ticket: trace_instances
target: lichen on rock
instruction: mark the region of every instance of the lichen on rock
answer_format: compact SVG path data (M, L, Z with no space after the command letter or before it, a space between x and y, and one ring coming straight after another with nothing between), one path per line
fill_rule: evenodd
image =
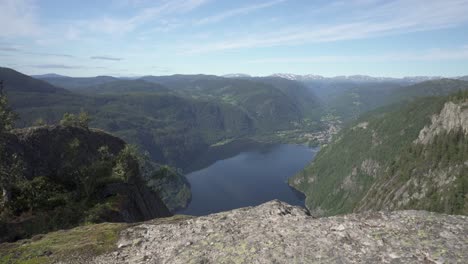
M372 212L324 218L313 218L306 210L277 201L272 201L256 207L243 208L202 217L184 219L174 222L162 223L158 221L143 223L124 230L118 242L120 248L110 253L97 257L92 263L275 263L455 263L464 263L468 256L468 218L463 216L451 216L419 211Z

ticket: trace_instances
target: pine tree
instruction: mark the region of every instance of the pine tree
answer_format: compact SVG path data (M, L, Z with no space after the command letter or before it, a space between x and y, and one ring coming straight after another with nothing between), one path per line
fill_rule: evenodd
M3 134L7 132L13 128L15 119L16 119L16 115L11 109L8 104L8 101L6 96L4 93L4 85L3 81L0 81L0 134Z
M6 96L4 93L4 85L3 81L0 81L0 188L2 192L0 201L0 207L6 203L10 200L11 192L11 187L14 183L17 177L17 176L21 174L21 163L17 156L13 156L9 157L6 148L6 139L9 131L13 128L16 115L11 109L8 105L8 101Z

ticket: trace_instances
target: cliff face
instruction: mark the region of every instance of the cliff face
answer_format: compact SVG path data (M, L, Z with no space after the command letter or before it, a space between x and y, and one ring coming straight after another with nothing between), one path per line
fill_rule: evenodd
M466 92L447 97L424 98L413 102L375 111L364 116L355 123L346 128L327 146L321 149L314 161L289 181L291 185L306 194L306 204L313 214L321 216L373 210L406 210L410 209L423 210L452 214L468 214L468 95Z
M454 102L445 102L443 109L439 113L432 115L430 124L426 125L420 132L418 137L408 148L409 154L400 155L399 159L393 166L389 166L390 173L382 173L369 190L364 198L359 202L354 211L377 210L398 210L411 208L460 214L468 214L468 101Z
M381 212L367 213L325 218L312 218L305 210L277 201L272 201L259 206L244 208L202 217L183 219L175 222L153 221L143 223L126 229L122 231L113 251L89 261L91 263L248 263L463 263L468 257L468 235L468 217L442 215L420 211ZM64 263L85 263L85 261L63 260Z
M419 135L414 143L427 144L431 142L436 136L444 132L449 133L458 130L462 130L464 134L468 134L468 102L458 103L450 102L446 102L444 107L439 114L432 116L430 125L426 126L421 130Z
M40 126L14 130L9 145L9 149L20 156L24 162L24 175L27 179L31 179L35 177L47 175L58 181L67 181L68 179L59 178L67 176L64 172L66 167L73 161L75 166L85 165L91 163L99 158L99 148L104 146L107 147L110 154L116 155L125 147L126 143L121 139L101 131L92 129L88 130L76 127L66 126ZM70 153L70 145L77 141L78 146Z
M84 222L134 222L170 216L170 212L156 193L148 188L141 177L137 160L126 153L126 143L118 138L101 131L67 126L44 126L17 130L9 135L6 146L10 157L17 154L22 170L22 177L16 179L12 187L11 201L2 210L8 211L10 215L0 219L0 242L22 238L56 229L73 227Z

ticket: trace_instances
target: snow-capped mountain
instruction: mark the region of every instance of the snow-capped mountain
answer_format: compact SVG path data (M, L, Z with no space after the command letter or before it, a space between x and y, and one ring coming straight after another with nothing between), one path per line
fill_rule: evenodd
M412 76L400 78L384 77L376 77L365 75L338 76L332 77L326 77L319 75L308 74L306 75L301 75L285 73L278 73L270 75L274 77L279 77L291 80L302 81L331 81L335 82L338 81L361 82L394 82L413 83L417 83L425 81L441 79L445 77L437 76ZM461 79L464 77L453 77L456 79Z
M227 74L222 76L222 77L229 78L247 78L251 77L251 75L240 73L235 73L233 74Z

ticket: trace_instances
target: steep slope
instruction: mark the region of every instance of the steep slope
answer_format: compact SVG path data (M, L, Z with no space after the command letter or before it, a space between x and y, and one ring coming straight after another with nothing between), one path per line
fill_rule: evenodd
M50 123L55 123L67 112L77 112L81 109L88 109L92 106L102 104L102 101L92 98L75 94L67 90L52 85L46 82L32 78L9 68L0 68L0 80L4 81L5 92L9 98L9 102L14 109L21 117L16 124L23 127L29 126L37 120L41 118Z
M18 104L14 104L26 125L41 117L48 122L56 122L64 112L77 112L83 109L89 112L93 118L92 125L114 133L127 141L138 145L148 152L153 160L160 163L168 163L173 166L186 168L193 159L209 149L211 145L243 138L253 138L258 141L278 142L305 141L310 139L298 135L321 129L320 114L320 104L309 90L296 82L275 78L255 79L257 80L232 79L208 75L175 75L171 76L148 76L135 80L122 80L81 88L75 91L81 94L73 94L73 99L63 101L67 104L47 100L48 106L27 106L20 108ZM39 98L49 98L47 94ZM37 101L32 96L29 101Z
M159 84L147 82L143 80L120 80L116 81L108 82L96 85L93 85L81 88L75 91L80 93L95 94L105 94L140 93L144 92L151 93L167 93L171 91L169 89Z
M17 130L1 138L6 140L6 151L2 156L4 164L7 168L19 168L19 176L9 179L11 195L2 196L0 226L1 234L0 241L15 239L62 228L67 228L87 222L115 221L120 222L133 222L171 215L157 194L148 188L143 180L137 158L126 145L123 140L100 131L68 126L44 126Z
M321 150L312 164L289 181L291 185L306 194L306 204L316 215L333 215L368 209L424 209L448 213L468 214L467 208L468 200L465 196L468 192L466 183L468 175L466 170L468 157L468 140L466 126L468 115L466 108L467 92L451 97L439 97L419 99L411 103L390 106L364 116L339 133L332 143ZM427 135L435 135L430 140Z
M140 94L108 96L109 101L98 108L95 112L91 112L94 119L91 124L119 135L129 142L140 146L149 153L153 161L183 168L196 156L207 149L210 145L227 138L236 138L254 133L254 122L243 112L229 105L210 102L198 101L177 96L164 94L153 94L140 93Z
M385 212L369 213L317 219L310 216L302 208L294 207L278 201L272 201L259 206L239 209L197 218L178 218L158 219L129 227L102 225L89 226L88 230L81 228L49 234L34 240L21 241L17 243L0 245L0 259L16 263L26 260L44 263L103 263L233 263L465 263L468 256L468 238L462 235L468 232L468 217L442 215L420 211ZM96 234L108 234L99 240L95 241Z
M254 122L244 111L231 105L212 101L203 101L171 94L161 85L138 80L133 81L122 80L81 89L84 94L78 94L58 88L11 70L4 72L13 73L15 78L22 81L12 83L5 81L6 88L12 107L20 115L19 126L30 126L40 119L49 124L57 123L65 113L76 113L82 110L89 112L92 117L91 125L98 128L102 128L124 138L127 141L138 145L145 151L149 152L153 161L163 164L167 163L179 167L184 167L193 157L206 150L210 145L228 138L234 138L254 134L256 129ZM38 88L30 89L22 88L24 92L9 92L14 90L13 84L26 88L29 83L44 85L57 89L64 93L49 93ZM0 80L11 80L9 76L0 71Z
M20 73L12 69L0 67L0 80L5 81L5 92L9 93L18 92L28 92L47 93L66 94L69 92L62 88L56 87L46 82L32 78L26 75Z
M53 85L67 89L72 90L79 90L86 87L99 85L104 84L111 82L119 81L119 79L114 77L108 76L86 77L78 77L56 76L36 76L35 78L45 81Z
M396 210L408 208L412 208L457 214L468 214L468 96L453 99L445 103L440 113L432 116L430 124L426 125L420 132L418 138L400 155L399 159L389 166L389 171L377 179L365 196L359 203L355 211L359 211L371 209L378 210L384 209L389 210Z
M431 96L442 96L451 94L456 92L460 90L464 90L468 89L468 82L466 81L454 79L439 79L441 80L427 81L412 85L413 86L402 87L396 90L395 93L391 99L394 101L411 98L415 98Z
M310 88L309 90L306 86L299 82L277 77L257 77L248 79L258 82L269 84L273 86L281 91L290 98L296 102L304 116L311 119L316 120L320 119L321 115L323 114L322 110L322 104L320 100Z
M378 82L361 82L345 81L341 80L333 81L313 80L304 82L307 86L317 94L324 103L329 114L339 117L343 121L347 122L356 120L361 114L380 107L400 102L413 100L417 98L429 96L439 96L448 95L462 89L468 89L468 82L462 80L450 79L439 79L435 80L415 83L410 82L392 82L388 81Z
M216 100L237 107L246 113L255 122L257 131L263 132L294 128L294 123L300 123L304 115L298 102L292 97L268 83L252 81L244 79L235 79L206 75L173 75L175 76L153 77L142 77L143 80L158 82L178 93L179 95L190 98L211 101Z

